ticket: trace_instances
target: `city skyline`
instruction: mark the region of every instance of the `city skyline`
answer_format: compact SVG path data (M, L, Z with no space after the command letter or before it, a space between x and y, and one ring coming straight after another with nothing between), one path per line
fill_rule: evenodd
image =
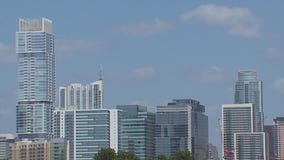
M20 7L14 5L12 1L1 4L0 18L4 21L0 35L0 73L5 76L1 78L0 107L0 132L7 133L15 133L15 105L17 97L16 90L16 56L14 48L14 34L17 29L17 22L19 18L37 18L42 16L53 20L56 29L54 31L56 36L55 49L58 54L57 69L57 86L66 85L74 82L87 83L98 79L99 66L103 66L103 70L105 78L105 108L113 108L118 104L128 104L133 103L145 104L154 111L156 106L161 105L174 98L192 98L200 100L207 108L209 120L209 129L210 142L216 145L220 144L220 139L212 139L219 136L218 120L221 116L221 104L233 102L232 89L235 78L235 73L240 69L256 69L264 84L264 116L265 124L272 124L272 119L278 116L283 116L284 112L280 109L284 103L282 99L283 93L283 74L280 70L282 66L283 49L281 42L283 38L283 22L277 18L283 7L278 4L272 3L268 6L256 1L242 2L210 1L172 3L168 1L146 2L91 2L87 3L69 2L68 8L63 6L68 2L40 2L36 4L29 2L18 2ZM206 9L218 15L225 15L224 19L209 16ZM239 16L239 20L231 21L225 16ZM242 12L244 16L238 15L237 11ZM54 12L49 12L51 7ZM10 8L14 9L11 14ZM38 6L48 6L43 8Z

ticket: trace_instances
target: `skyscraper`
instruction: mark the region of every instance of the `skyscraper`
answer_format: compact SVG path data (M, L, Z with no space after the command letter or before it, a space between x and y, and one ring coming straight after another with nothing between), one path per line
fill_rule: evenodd
M255 132L262 132L264 123L263 120L263 99L262 94L263 96L262 89L262 83L263 82L258 79L257 72L252 70L244 70L238 72L238 79L235 83L234 94L234 104L250 103L254 104L255 108L254 109L254 116Z
M253 120L254 116L254 108L253 104L223 104L222 107L222 147L224 160L229 160L233 159L234 155L234 134L237 133L250 133L254 131L254 124Z
M203 160L208 159L208 116L204 114L205 110L205 106L201 105L199 101L194 100L190 99L177 99L165 106L157 106L155 134L156 150L155 156L161 155L172 156L176 152L182 150L187 150L193 152L194 156L196 160Z
M104 80L100 79L99 80L91 83L85 86L79 83L72 83L70 86L66 87L59 87L59 106L60 108L69 109L73 108L76 109L102 109L103 107L103 81Z
M284 117L278 117L274 119L273 132L274 132L273 136L274 140L273 144L274 146L273 145L274 157L276 159L283 159L284 157Z
M51 137L52 121L52 113L54 109L56 89L55 86L55 76L56 72L55 65L54 38L52 31L52 21L45 18L39 19L19 19L19 30L16 34L16 51L18 59L18 70L17 74L18 78L17 86L18 98L16 109L16 132L19 138L34 139L45 139Z
M276 129L274 125L264 125L264 131L266 135L266 143L267 147L266 152L267 150L266 154L269 160L270 159L276 159L277 155L277 151L275 150L276 148L276 140L277 138Z
M254 104L223 104L222 107L222 156L224 160L242 159L259 160L267 160L266 150L265 137L265 132L255 132L254 121L255 116L254 115Z
M120 135L119 136L119 151L133 152L134 153L138 156L140 160L143 160L154 159L154 148L155 144L154 142L155 126L154 128L155 122L155 114L147 111L147 107L146 106L134 105L118 105L116 108L121 111L119 130Z
M69 141L69 160L93 160L95 155L101 148L105 148L109 147L113 148L117 153L118 149L118 137L119 135L118 130L119 114L118 110L114 109L91 109L87 110L54 110L54 138L64 138Z

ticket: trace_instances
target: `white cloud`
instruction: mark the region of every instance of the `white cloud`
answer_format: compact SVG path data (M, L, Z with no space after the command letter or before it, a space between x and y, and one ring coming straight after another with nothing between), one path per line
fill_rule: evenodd
M15 46L10 44L5 44L0 42L0 62L1 64L14 63L17 61L16 57Z
M222 81L224 80L226 76L225 69L217 66L212 66L206 69L190 69L187 73L189 78L197 81L210 82L217 82Z
M140 68L136 69L133 71L134 75L134 76L144 78L153 77L155 73L154 68L150 67L143 67L145 68Z
M141 22L136 24L128 25L123 25L115 26L114 29L115 31L119 31L125 33L132 34L130 35L146 36L153 35L159 33L164 32L172 28L175 25L172 23L166 22L161 20L157 18L150 22Z
M203 73L205 77L208 81L219 81L224 79L225 77L225 70L222 68L215 66L213 66L211 67Z
M198 21L204 22L211 25L216 25L223 26L227 28L229 33L235 35L237 35L250 38L254 37L258 37L260 33L259 32L260 23L256 16L248 9L246 8L235 7L219 6L212 4L206 4L208 5L203 5L196 8L190 11L185 12L185 13L180 16L180 21L185 22L192 20L200 20Z
M224 72L224 68L222 68L217 66L214 66L210 67L210 70L214 72Z
M274 90L283 94L284 94L284 77L283 77L279 79L274 82L272 87L273 87Z
M267 58L278 58L282 56L284 54L282 52L275 48L270 48L266 49L265 53L264 53Z
M73 56L78 54L91 53L95 53L99 49L102 44L102 43L94 41L80 40L56 40L55 43L55 50L57 55L62 56Z

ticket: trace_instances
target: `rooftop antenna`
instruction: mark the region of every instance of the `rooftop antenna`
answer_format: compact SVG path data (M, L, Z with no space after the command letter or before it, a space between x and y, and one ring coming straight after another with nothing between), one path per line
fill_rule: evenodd
M99 80L103 80L103 72L102 74L103 70L102 66L100 66L99 73Z

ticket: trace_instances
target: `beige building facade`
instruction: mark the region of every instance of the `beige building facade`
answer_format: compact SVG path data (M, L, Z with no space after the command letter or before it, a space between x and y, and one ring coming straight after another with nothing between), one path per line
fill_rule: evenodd
M11 160L65 160L63 159L68 160L68 154L69 156L68 147L68 141L62 140L64 139L59 140L55 139L57 140L45 141L19 141L14 143L10 145Z

